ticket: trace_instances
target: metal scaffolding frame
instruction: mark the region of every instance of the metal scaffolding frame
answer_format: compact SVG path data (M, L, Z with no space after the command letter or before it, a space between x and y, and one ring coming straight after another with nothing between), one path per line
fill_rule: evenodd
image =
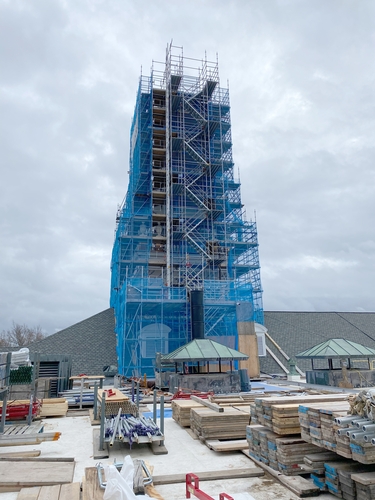
M204 302L206 335L218 337L230 347L237 348L236 303L242 301L252 303L254 320L263 324L263 312L256 221L246 221L241 199L240 182L234 178L233 167L229 91L220 87L218 62L200 61L184 57L182 48L169 45L167 49L165 63L154 62L150 77L141 76L131 131L129 184L127 194L117 213L115 238L112 257L111 305L115 310L119 372L125 375L154 375L155 351L166 353L190 341L189 291L199 289L204 290Z

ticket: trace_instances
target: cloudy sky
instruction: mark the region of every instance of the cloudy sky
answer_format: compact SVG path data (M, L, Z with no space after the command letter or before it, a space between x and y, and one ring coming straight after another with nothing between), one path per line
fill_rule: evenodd
M234 159L241 176L243 201L249 218L257 216L265 310L333 311L374 311L375 255L375 170L374 166L375 98L375 2L369 0L39 0L0 0L0 331L9 328L13 322L40 325L46 333L53 333L109 307L110 260L117 206L126 193L130 125L140 73L148 75L153 61L164 61L167 43L183 46L186 57L215 60L218 53L221 84L230 86Z

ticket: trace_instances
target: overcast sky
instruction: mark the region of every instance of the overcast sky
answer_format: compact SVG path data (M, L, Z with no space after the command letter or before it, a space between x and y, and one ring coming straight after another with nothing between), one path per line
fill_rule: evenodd
M183 46L186 57L215 60L218 52L221 86L230 86L234 167L240 171L242 195L249 220L256 213L265 310L328 311L374 311L375 255L375 170L374 166L375 98L374 93L375 1L369 0L0 0L0 331L9 328L13 322L40 325L46 333L54 333L109 307L110 262L117 207L126 193L129 150L129 132L140 72L148 76L153 60L164 61L167 43Z

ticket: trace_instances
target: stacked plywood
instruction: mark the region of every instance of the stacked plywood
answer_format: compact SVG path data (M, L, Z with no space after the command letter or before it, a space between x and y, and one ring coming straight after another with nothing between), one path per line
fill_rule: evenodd
M250 416L249 407L245 408L237 409L229 407L223 409L223 412L218 412L206 407L199 407L190 409L190 426L194 433L203 439L244 439L246 436L246 426L249 422Z
M68 404L65 398L52 398L48 399L43 399L40 412L40 417L44 418L45 417L57 417L66 416L68 409Z
M199 403L190 399L185 400L181 399L182 400L173 400L171 404L172 413L172 417L180 426L185 427L190 427L190 409L195 408L201 407L203 406Z

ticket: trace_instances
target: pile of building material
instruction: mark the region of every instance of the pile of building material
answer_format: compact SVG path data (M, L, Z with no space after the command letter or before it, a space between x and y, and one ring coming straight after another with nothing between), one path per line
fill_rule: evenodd
M351 455L349 448L349 456L347 456L348 449L346 447L344 442L340 441L341 436L337 436L337 431L335 427L334 419L340 417L345 417L349 409L349 403L346 401L337 401L334 402L306 403L299 405L298 413L301 430L301 437L306 441L331 451L337 451L337 446L343 450L343 456L350 459Z
M375 422L371 420L363 419L359 416L350 415L345 417L336 418L335 422L337 430L337 440L340 440L341 448L337 447L336 448L337 453L351 458L363 464L375 464ZM344 454L341 450L344 445L341 442L345 440Z
M202 407L202 405L198 402L188 399L184 400L183 399L179 400L173 400L171 403L172 414L172 418L182 427L190 427L190 412L192 408Z
M249 408L240 408L238 409L230 407L223 408L221 413L206 407L191 408L190 417L191 421L190 426L193 432L202 439L206 440L215 439L245 439L246 435L246 426L249 424L250 416Z
M246 435L249 446L249 452L250 456L274 469L286 475L294 475L304 473L305 469L300 465L304 463L305 455L322 452L320 448L306 442L298 436L290 437L284 437L276 434L263 426L257 425L250 425L246 427Z
M42 402L39 416L43 418L46 417L57 417L66 416L68 411L68 401L64 398L51 398L47 399L43 399Z
M17 400L8 401L6 408L6 421L21 420L25 420L28 416L31 409L31 417L34 418L38 416L40 411L40 401L38 401L31 403L30 400L25 400L15 399ZM4 402L0 401L0 417L2 414L2 408Z
M375 472L366 472L364 473L358 473L352 474L351 479L355 482L356 496L355 498L358 500L371 500L375 499Z
M304 457L304 466L305 471L310 473L310 477L313 481L316 486L318 486L321 491L326 491L327 489L325 482L325 464L331 462L338 461L341 459L333 452L321 451L321 452L308 455ZM343 457L341 460L345 460Z
M128 396L123 394L120 390L116 389L107 389L98 391L98 413L99 419L103 408L103 403L105 404L105 417L109 417L117 414L120 408L122 409L122 413L131 414L129 415L137 416L139 415L139 411L137 406ZM105 395L105 403L103 397L103 392Z
M281 435L285 435L300 434L300 426L298 409L301 404L319 402L330 402L343 401L347 400L347 396L343 394L328 394L324 395L304 395L276 397L259 397L255 399L255 407L257 422L258 423L267 427L273 431Z

